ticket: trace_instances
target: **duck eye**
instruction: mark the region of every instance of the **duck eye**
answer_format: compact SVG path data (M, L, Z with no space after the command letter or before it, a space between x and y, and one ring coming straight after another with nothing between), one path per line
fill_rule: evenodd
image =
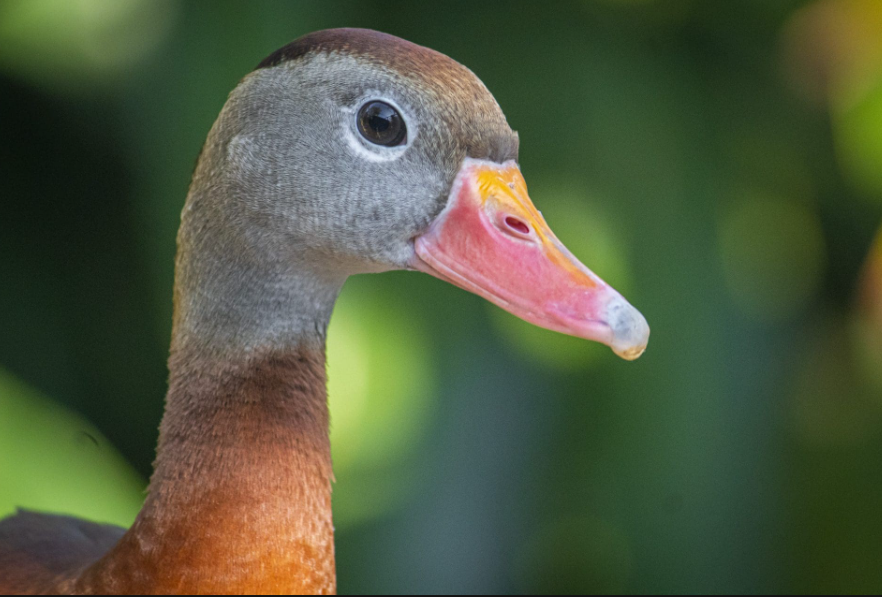
M381 101L370 101L360 108L357 117L357 124L360 134L367 140L374 144L389 147L401 145L406 141L407 131L404 121L400 114L393 106Z

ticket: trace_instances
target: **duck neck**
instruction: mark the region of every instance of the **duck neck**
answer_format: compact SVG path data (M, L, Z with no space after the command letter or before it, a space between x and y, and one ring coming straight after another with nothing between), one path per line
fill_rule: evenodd
M239 274L217 276L220 261L216 255L196 260L203 267L192 269L193 260L179 259L174 336L169 364L170 385L150 493L138 520L116 548L81 578L83 592L142 593L243 593L326 594L336 592L331 501L332 468L328 432L325 362L325 332L341 281L318 283L315 277L289 270L270 271L246 264L238 254L220 270Z

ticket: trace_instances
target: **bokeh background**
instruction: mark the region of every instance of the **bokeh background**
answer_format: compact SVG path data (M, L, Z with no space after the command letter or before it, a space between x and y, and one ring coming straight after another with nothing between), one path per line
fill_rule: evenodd
M376 28L437 49L470 66L492 90L521 138L521 163L534 199L564 242L643 311L654 330L649 352L635 364L621 362L605 349L525 325L477 298L417 273L352 278L332 321L329 352L336 469L335 509L340 590L345 593L561 593L882 592L882 243L871 249L882 218L882 2L875 0L598 0L492 2L76 0L1 0L0 5L0 516L23 506L129 525L137 512L150 469L165 390L176 228L196 155L227 94L265 55L303 33L338 25Z

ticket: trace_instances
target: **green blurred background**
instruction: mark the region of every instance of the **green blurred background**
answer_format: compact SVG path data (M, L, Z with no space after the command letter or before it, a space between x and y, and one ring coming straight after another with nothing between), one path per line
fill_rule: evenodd
M376 28L440 50L472 68L492 90L521 138L521 163L535 202L572 250L640 307L654 329L649 351L637 364L623 363L601 347L532 328L473 296L419 274L397 273L351 279L332 322L329 351L336 474L335 509L340 590L345 593L882 592L882 244L876 265L866 265L882 214L882 0L613 0L425 3L377 1L0 0L0 516L20 505L129 525L137 512L151 465L165 388L176 228L196 155L227 94L266 54L308 31L341 25Z

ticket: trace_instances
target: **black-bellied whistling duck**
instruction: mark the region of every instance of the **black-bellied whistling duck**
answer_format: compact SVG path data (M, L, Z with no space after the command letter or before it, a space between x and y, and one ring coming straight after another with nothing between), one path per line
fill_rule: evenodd
M342 29L310 33L271 55L236 87L210 132L194 174L179 232L169 392L148 499L128 532L66 517L21 513L0 523L0 592L85 594L230 593L334 593L335 577L325 365L326 330L337 295L349 275L398 269L422 270L478 294L536 325L606 343L627 360L643 353L650 333L644 318L618 294L574 258L556 238L530 200L517 163L518 140L491 94L472 72L446 56L389 35L365 30Z

